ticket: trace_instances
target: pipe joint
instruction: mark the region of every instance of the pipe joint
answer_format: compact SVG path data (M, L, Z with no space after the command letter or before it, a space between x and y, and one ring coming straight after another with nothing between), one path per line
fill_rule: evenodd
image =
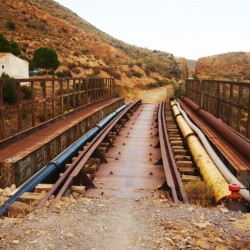
M184 138L185 141L187 141L187 139L191 136L196 136L196 134L194 133L191 133L187 134Z

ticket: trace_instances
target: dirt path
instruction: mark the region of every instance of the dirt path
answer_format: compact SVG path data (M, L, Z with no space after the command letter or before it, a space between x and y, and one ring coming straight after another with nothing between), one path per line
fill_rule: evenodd
M112 198L105 196L97 199L83 198L76 200L71 197L62 201L60 206L52 212L46 214L42 211L30 215L26 218L17 220L8 219L0 220L0 249L34 249L38 250L53 249L74 249L99 250L108 249L112 250L123 249L212 249L220 250L228 249L242 249L247 250L250 246L250 234L243 229L248 229L249 225L243 223L249 221L249 215L246 216L236 212L227 212L220 208L207 209L190 205L182 205L176 206L157 192L144 190L144 198L135 199ZM245 226L238 229L234 229L234 224L240 224Z
M142 98L143 103L158 103L162 100L166 100L168 98L173 97L174 93L174 91L172 85L169 85L169 86L157 88L158 89L146 90L142 90L139 94L139 98Z

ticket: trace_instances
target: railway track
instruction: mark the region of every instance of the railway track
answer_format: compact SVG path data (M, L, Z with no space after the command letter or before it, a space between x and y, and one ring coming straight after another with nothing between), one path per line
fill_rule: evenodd
M106 163L105 153L112 145L114 137L118 134L120 129L122 125L134 111L141 103L141 100L136 102L131 104L123 111L102 130L89 144L85 146L83 150L78 152L78 157L74 158L71 164L68 164L66 171L60 177L49 191L39 203L36 208L40 208L49 200L52 195L55 195L55 197L49 206L51 209L59 199L69 193L73 184L77 183L87 188L96 188L92 181L94 177L93 175L98 169L100 163ZM93 156L100 160L94 160L95 164L87 164L88 160Z
M85 193L88 188L97 188L93 180L101 163L108 163L105 154L113 146L114 140L119 134L119 132L141 103L141 101L138 101L129 105L109 123L89 142L71 159L68 159L58 160L63 162L65 166L64 170L56 173L60 175L55 183L39 183L35 186L34 191L21 193L18 199L21 201L27 202L35 204L36 209L40 208L46 204L50 208L52 208L60 198L68 194L72 191L81 193ZM173 153L167 151L170 148L168 134L166 129L165 114L165 103L162 103L159 107L157 122L159 130L159 137L161 149L161 156L157 157L162 159L163 166L166 178L165 185L161 185L163 188L170 187L171 194L169 195L173 198L174 202L187 202L188 200L183 188L181 179L175 163ZM4 209L0 210L3 214L13 202L9 202L7 206L5 205ZM136 123L135 122L140 113L138 115L132 118L130 122ZM153 171L162 171L153 164ZM150 138L153 138L152 131L152 122L151 127ZM56 166L59 162L56 161L51 163ZM160 162L155 158L154 163ZM96 126L102 126L102 122ZM150 143L150 148L154 144ZM152 161L150 157L149 161Z
M92 196L101 195L108 190L112 189L116 190L123 189L123 191L117 191L118 196L127 197L136 190L158 188L167 191L175 203L183 202L188 204L188 198L183 186L183 181L191 181L200 180L199 174L200 172L196 166L194 157L189 151L187 144L189 139L196 136L190 128L185 136L181 133L177 123L180 113L176 111L176 104L173 102L169 103L161 102L158 108L154 106L141 105L141 101L140 100L121 108L115 115L111 113L112 118L103 120L93 129L97 132L95 136L91 135L82 147L77 147L76 152L70 154L66 153L67 157L62 154L56 161L52 162L48 165L63 165L62 171L55 173L60 175L54 183L48 182L43 182L39 183L34 187L34 180L31 180L32 186L35 192L20 192L19 200L32 203L35 209L39 209L45 205L48 209L52 209L59 200L73 191L78 193L85 194L87 189L87 195ZM11 202L7 201L0 209L1 216L6 213L10 206L15 200ZM103 177L106 183L100 188L98 182ZM118 185L115 188L110 185Z
M176 124L173 118L172 112L167 113L167 121L165 114L165 102L161 102L159 107L158 116L159 138L160 142L161 156L164 168L166 178L166 182L164 184L163 189L165 185L165 187L170 188L173 200L176 204L180 201L187 203L188 201L187 195L183 187L183 184L180 173L178 169L176 164L177 160L184 159L189 156L177 154L180 153L185 153L179 150L185 150L183 147L183 142L180 135ZM175 149L176 157L174 154L174 147Z
M69 163L77 159L76 155L80 152L81 157L85 156L88 150L83 150L83 145L89 142L94 138L96 134L103 135L104 131L101 130L108 125L112 119L123 114L125 118L121 118L121 123L123 123L128 114L121 112L128 105L123 105L100 122L88 132L81 138L74 143L58 156L44 168L42 169L22 186L18 188L11 198L0 207L0 215L6 214L10 205L18 200L28 202L38 201L44 198L44 192L48 192L55 185L51 181L58 178L57 175L61 175L62 176L58 179L62 178L68 177L71 173L73 169L71 165L76 166L80 158L73 164ZM93 151L93 156L97 155L100 158L90 159L88 163L89 168L94 168L93 165L97 168L100 163L104 158L100 152L107 144L103 144L97 149ZM86 182L87 187L92 182L88 181L94 176L92 175L87 175L83 169L81 177L81 182ZM111 144L116 132L110 132L110 130L105 139ZM136 105L136 103L130 105L126 108L128 113L128 108L131 112ZM111 128L118 132L119 124ZM76 191L83 192L83 187L79 188L78 186ZM86 172L90 171L86 168ZM32 193L33 189L36 193ZM64 168L65 170L64 174L63 172ZM88 149L91 147L87 147Z

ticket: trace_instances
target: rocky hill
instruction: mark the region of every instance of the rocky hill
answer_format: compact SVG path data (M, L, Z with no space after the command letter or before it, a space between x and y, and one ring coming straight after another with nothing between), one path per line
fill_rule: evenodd
M180 75L182 79L186 79L188 76L188 70L189 72L187 61L185 58L181 57L177 57L175 58L178 64L179 70L180 68L181 75Z
M178 79L181 74L177 63L172 54L135 47L118 40L99 30L84 20L68 9L51 0L6 0L0 2L0 7L1 11L0 16L0 28L1 32L7 39L16 41L19 45L22 52L22 56L28 60L32 59L34 50L40 47L45 46L53 48L58 54L61 65L57 71L70 70L73 76L85 76L90 75L104 77L115 77L117 81L126 84L132 84L141 83L145 84L165 79Z
M199 78L214 79L237 80L243 81L247 80L248 82L250 79L250 53L242 52L232 52L230 53L222 54L198 59L196 69L196 73Z
M188 77L190 77L190 78L194 76L196 69L196 65L197 61L195 60L188 59L186 60L187 62L188 73Z

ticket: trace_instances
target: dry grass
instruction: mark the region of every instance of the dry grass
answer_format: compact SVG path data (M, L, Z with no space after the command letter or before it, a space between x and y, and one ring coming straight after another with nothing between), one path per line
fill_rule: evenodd
M168 101L170 97L173 97L174 93L173 87L171 85L158 88L154 89L143 89L143 86L142 86L138 84L133 87L126 86L122 85L117 85L116 92L119 96L125 98L126 101L134 101L141 98L143 103L158 103L163 100L164 100Z
M213 194L212 192L206 185L203 181L198 181L198 180L196 181L191 181L187 183L184 184L184 189L186 190L190 203L203 206L204 207L208 207L212 206L213 202Z

